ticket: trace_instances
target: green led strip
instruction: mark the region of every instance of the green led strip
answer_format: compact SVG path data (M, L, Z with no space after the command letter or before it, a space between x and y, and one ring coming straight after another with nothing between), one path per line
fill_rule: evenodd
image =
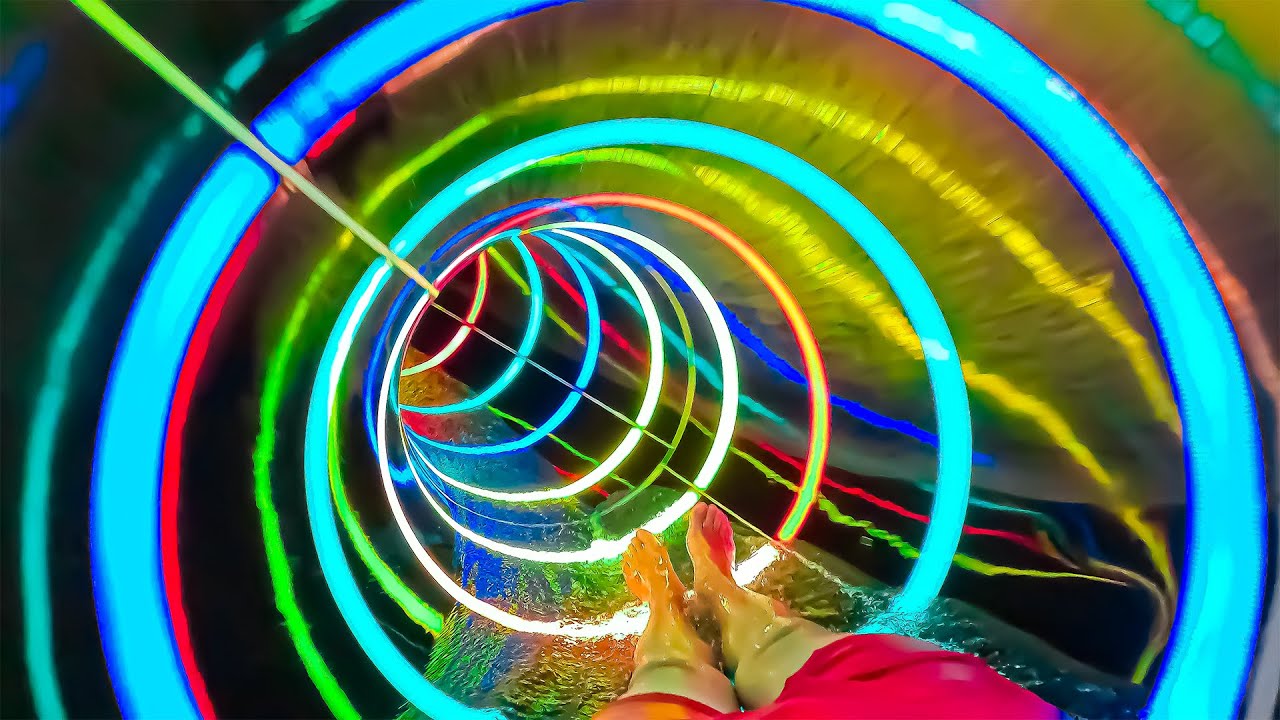
M962 555L957 557L957 564L963 567L979 572L991 572L1001 570L1006 571L1001 574L1033 574L1038 571L1030 571L1013 568L1004 568L976 561L975 562L981 564L974 564L967 562L970 559ZM753 457L743 451L736 448L731 448L734 454L747 460L760 469L773 481L787 486L788 484L781 476L769 469ZM389 188L384 184L378 188L384 192L380 193L376 191L362 208L367 212L372 212L388 197L395 188ZM330 261L345 250L349 244L351 238L344 235L345 242L340 240L338 247L323 259L317 269L317 273L322 276L329 270L324 267L326 261ZM830 501L824 497L820 498L819 505L824 512L838 521L841 519L847 519L849 516L837 515L832 515L839 512ZM296 602L293 602L293 609L297 614L297 623L290 623L290 619L286 613L286 625L289 626L292 634L294 629L300 629L301 633L306 633L306 625L300 613L297 609ZM910 548L901 539L894 536L883 531L877 531L880 537L887 540L896 539L897 546L902 553L904 548ZM318 283L309 282L308 287L304 292L304 298L300 301L300 305L305 305L308 301L309 296L313 295L316 289L318 289ZM691 418L692 425L709 438L711 434L708 428L704 426L695 418ZM308 643L315 656L314 660L318 663L320 667L324 667L323 661L315 651L314 644L311 644L308 637ZM274 431L264 421L263 434L271 434L271 443L274 444ZM869 523L854 520L858 527L874 529ZM281 574L286 575L288 574L287 556L283 561ZM277 603L281 603L279 587L275 580L273 572L273 584L277 589ZM1080 577L1087 579L1099 580L1100 579L1086 575L1078 575L1066 574L1067 576ZM494 254L494 259L501 266L506 265L499 255ZM270 498L269 478L267 478L267 503L270 504ZM610 363L623 372L628 372L624 367L615 363ZM312 674L313 680L316 680L312 665L308 667L308 673ZM341 689L336 686L335 681L332 689L338 693L341 693ZM334 703L326 696L326 702L329 702L331 709L334 709ZM504 272L510 272L514 268L503 267ZM328 673L327 668L324 668L324 672L328 674L329 680L332 680L332 675ZM276 532L278 535L278 516L276 516ZM919 554L913 549L909 549L908 553ZM291 598L292 590L290 586L287 593ZM288 355L288 348L284 348L286 359ZM264 524L266 521L267 513L264 509ZM275 402L276 410L278 410L279 400ZM255 476L257 476L257 465L255 462ZM260 507L262 507L261 494L259 494L260 502ZM267 418L267 414L264 410L263 418ZM264 537L268 534L264 526ZM908 554L903 557L911 557L915 555ZM342 715L342 713L335 710L335 714ZM322 683L317 682L317 687L321 687ZM295 645L299 643L295 635ZM264 390L264 401L266 394L266 390ZM282 614L284 614L284 608L282 605ZM283 552L283 547L281 543L281 552ZM270 414L274 416L275 410ZM272 507L272 512L274 515L274 507ZM313 280L317 277L313 274ZM301 311L305 315L306 310ZM573 450L570 445L568 449ZM255 452L255 459L258 457ZM343 695L343 700L345 700L345 695Z
M275 450L277 417L292 376L291 365L294 350L301 338L302 328L314 297L349 244L340 244L323 258L310 275L276 345L269 356L260 403L260 426L253 455L254 493L260 516L269 575L279 612L305 670L330 711L341 720L347 720L360 717L320 654L310 634L310 627L303 615L295 593L292 572L280 525L280 518L272 496L270 469Z
M593 240L579 236L574 238L603 253L641 298L644 316L650 335L649 376L641 406L622 440L609 456L580 479L562 487L531 491L496 491L463 482L434 467L415 445L410 445L425 464L444 482L468 493L489 499L518 502L532 502L568 498L596 484L619 466L640 442L645 428L653 418L660 396L664 365L663 344L660 329L661 324L651 297L632 269ZM422 309L431 298L425 296L418 304ZM487 241L483 240L472 248L480 248ZM462 260L469 256L465 252L457 260Z

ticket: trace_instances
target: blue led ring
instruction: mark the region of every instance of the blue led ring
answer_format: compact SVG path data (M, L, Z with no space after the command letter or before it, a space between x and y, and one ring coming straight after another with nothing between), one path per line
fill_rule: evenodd
M472 254L480 252L486 247L502 240L510 240L516 249L528 273L531 290L529 320L526 325L518 347L507 366L496 380L483 390L463 400L438 406L399 405L399 409L425 415L437 415L468 411L483 407L509 386L524 367L536 341L543 317L541 303L543 295L541 276L530 252L519 237L519 230L513 230L496 235L469 250Z
M570 391L549 418L532 431L515 440L491 444L477 444L445 443L425 437L406 426L404 430L415 439L431 446L456 453L478 455L489 455L515 451L527 448L554 432L569 416L581 400L581 393ZM601 341L599 304L594 288L577 260L564 252L554 244L548 244L562 256L582 291L586 308L586 344L583 360L578 373L573 382L575 388L583 390L594 373L600 350ZM537 306L542 300L542 293L533 293L531 282L530 306ZM416 411L412 406L397 404L399 410ZM529 274L537 274L537 267L525 265ZM483 245L487 246L495 241L496 237ZM542 313L539 306L537 312Z

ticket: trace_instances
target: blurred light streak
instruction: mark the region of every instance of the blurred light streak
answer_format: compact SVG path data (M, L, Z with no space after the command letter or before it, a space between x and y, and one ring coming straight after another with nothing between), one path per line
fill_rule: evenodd
M1216 17L1197 0L1147 0L1146 4L1183 31L1187 38L1201 50L1206 60L1232 77L1242 88L1249 101L1262 112L1265 121L1272 132L1280 134L1280 88L1263 74L1238 41L1227 30L1222 20ZM1234 13L1247 13L1268 7L1266 2L1249 3L1233 1L1216 3L1220 10L1229 8ZM1274 20L1264 16L1254 19L1274 31ZM1269 39L1274 44L1275 36L1273 31Z
M861 488L846 486L824 476L821 483L845 494L856 497L906 518L925 523L929 522L928 516L913 512L900 505L879 497ZM1037 554L1044 554L1044 548L1036 538L1008 531L964 525L961 530L963 534L997 537L1021 546ZM786 464L798 470L802 470L802 465L788 455L764 442L758 441L753 443L773 455Z
M335 362L335 337L344 343L343 356L353 339L356 327L349 321L340 334L331 335L321 358L308 408L304 466L306 478L306 500L313 538L322 572L341 613L359 643L378 669L397 690L419 709L447 712L452 716L495 717L492 713L472 710L458 703L422 677L420 670L407 660L387 635L365 601L346 561L331 507L332 500L330 468L332 430L333 396L341 380L341 362ZM352 297L344 307L334 331L355 313L362 317L368 311L370 296ZM372 277L386 282L391 267L385 263L371 269ZM385 406L378 409L378 442L385 442ZM387 363L386 385L399 367L394 363ZM382 469L385 482L391 484L390 474L383 462ZM407 324L396 344L401 346L409 328ZM327 382L326 401L316 402Z
M989 394L1010 411L1027 416L1064 450L1108 493L1116 496L1120 489L1115 480L1057 410L1040 398L1024 392L1002 375L984 372L972 361L961 361L967 385ZM835 257L834 250L809 231L809 225L790 208L775 201L714 169L700 166L693 168L694 175L711 187L755 210L758 215L784 235L795 234L794 244L824 257ZM908 320L870 279L864 277L851 267L844 267L834 286L841 289L849 300L866 311L868 316L884 336L917 360L924 360L925 353ZM1124 507L1118 515L1148 549L1148 553L1169 588L1175 584L1166 541L1134 511L1131 503L1121 497Z
M10 67L0 78L0 136L4 135L17 111L33 92L44 71L47 61L48 48L44 41L33 41L18 49Z
M267 48L265 42L261 40L252 45L243 55L229 67L223 77L222 83L214 90L213 97L219 97L223 88L240 88L259 71L265 62L267 55Z
M874 523L847 515L825 496L820 493L817 505L833 523L863 530L872 538L884 541L906 559L917 559L921 557L921 551L899 536L878 528ZM1049 571L1012 567L987 562L957 551L954 556L953 563L963 569L989 576L1001 575L1035 577L1048 579L1057 578L1076 578L1118 585L1124 584L1114 580L1081 573ZM794 492L798 490L797 486L748 453L735 448L734 454L747 462L772 481Z
M26 659L36 713L41 717L57 719L66 717L53 654L52 599L50 595L48 552L49 524L49 501L58 428L73 381L71 374L73 359L118 255L141 215L146 202L164 177L178 149L173 140L166 140L157 147L132 185L87 262L61 322L56 326L47 354L44 379L36 396L26 453L21 516L22 531L21 556Z
M487 126L537 106L589 96L621 94L675 94L701 96L730 102L766 102L805 116L852 142L864 143L902 165L913 176L926 183L979 229L998 239L1044 289L1067 300L1088 315L1121 347L1129 360L1155 413L1177 433L1181 425L1164 373L1144 339L1107 295L1107 278L1075 279L1025 225L1008 215L952 170L944 170L936 158L889 125L843 106L810 95L786 85L698 75L637 75L587 79L532 93L483 112L451 132L409 164L430 155L422 167ZM895 329L893 339L905 348L919 343L909 327ZM870 281L862 281L871 287L851 287L846 294L852 298L879 294ZM832 277L829 282L837 287L862 280L855 274L850 278ZM706 167L703 172L714 177L717 172Z

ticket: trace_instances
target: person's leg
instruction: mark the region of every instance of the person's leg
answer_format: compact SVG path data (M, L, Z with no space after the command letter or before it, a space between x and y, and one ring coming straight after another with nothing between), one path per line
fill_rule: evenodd
M949 651L919 639L889 634L854 635L831 632L791 614L783 604L738 586L731 574L735 543L727 517L717 509L699 504L692 513L687 541L694 566L696 591L713 606L721 626L723 653L728 667L733 669L737 695L747 708L760 708L778 701L782 716L837 718L933 717L1033 720L1056 720L1061 713L1032 693L999 675L977 657Z
M696 633L685 615L684 602L685 587L675 573L666 549L658 538L640 529L623 557L623 572L628 588L640 599L649 605L649 619L635 650L635 669L628 689L615 703L646 694L658 693L686 698L724 713L735 712L740 708L731 683L718 669L711 649ZM621 702L613 714L619 717L636 717L636 713L625 711ZM610 718L610 706L605 709L597 718Z
M695 590L710 604L721 628L723 653L726 664L733 672L738 697L746 708L759 708L777 699L787 680L800 669L815 651L847 635L826 630L811 622L791 615L783 604L738 585L733 579L734 539L728 519L718 508L700 503L691 511L687 542L694 569Z

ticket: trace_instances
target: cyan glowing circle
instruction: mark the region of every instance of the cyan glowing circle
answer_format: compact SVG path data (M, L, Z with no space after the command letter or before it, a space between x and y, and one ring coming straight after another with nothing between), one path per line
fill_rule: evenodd
M694 294L711 324L719 349L726 390L716 430L705 461L691 482L698 489L707 489L722 464L732 441L739 393L737 363L727 323L710 293L688 266L655 241L626 229L597 223L568 222L545 226L546 231L564 236L591 248L622 273L634 292L643 293L642 306L652 306L652 301L638 277L615 252L595 240L569 230L575 228L605 232L633 243L652 253L669 266ZM410 461L409 468L421 490L437 513L457 532L480 545L513 557L537 561L563 563L597 561L621 556L635 532L613 540L595 540L585 549L550 551L511 545L487 538L458 523L434 499L423 483L414 463ZM641 527L656 534L662 533L697 502L697 493L689 491ZM647 327L652 357L662 342L658 313L643 312ZM469 492L474 489L440 471L417 447L409 448L432 473L447 483ZM621 444L596 467L616 468L635 447ZM573 495L591 486L585 483L590 473L564 489L575 488ZM380 406L384 407L391 390L389 385L381 390ZM403 351L403 346L399 343L391 349L393 360ZM496 499L512 500L487 490L482 495ZM411 545L419 541L411 531L404 536ZM388 459L380 450L379 463L386 466ZM508 496L527 496L531 493L503 493ZM389 496L389 502L398 502L394 496ZM555 247L559 242L546 238ZM566 258L573 253L560 251ZM657 383L660 391L661 377L659 373Z
M380 399L376 435L376 447L379 469L392 513L401 532L418 561L435 582L461 605L471 611L505 626L522 632L573 637L592 638L613 634L634 634L644 627L644 619L638 615L620 613L604 623L584 623L572 624L559 621L530 620L498 608L472 595L454 581L417 538L401 504L398 500L388 464L387 428L388 406L387 401L392 383L400 364L390 361L385 368ZM410 328L407 324L400 330L392 357L397 357L407 339ZM419 677L415 682L424 684L434 689L425 678ZM312 483L308 472L308 487L321 484L328 488L328 483ZM308 465L314 459L308 442ZM342 570L349 574L350 570L343 559ZM313 431L308 417L308 436ZM313 394L312 407L316 406Z
M529 284L531 289L529 318L516 353L498 378L489 386L469 398L456 402L438 406L423 406L401 405L401 409L427 415L435 415L473 410L482 407L508 387L525 365L536 341L543 317L541 310L543 294L540 274L535 270L536 266L530 253L518 236L518 232L513 231L495 236L476 246L465 256L458 258L460 262L499 240L510 239L529 272Z
M940 590L960 537L968 496L972 440L967 391L954 343L934 297L914 264L882 223L840 185L798 157L767 142L740 132L698 122L668 119L638 118L590 123L560 130L522 143L477 166L449 185L417 212L389 243L396 254L407 255L457 207L512 173L548 157L605 146L662 145L701 150L743 162L781 180L809 198L858 241L895 291L924 348L926 368L933 386L936 415L939 423L939 469L931 520L922 543L921 554L900 594L895 599L896 611L921 612Z
M490 444L469 445L458 443L444 443L425 437L406 428L414 438L431 446L461 454L488 455L510 452L527 448L554 432L568 417L581 401L581 393L571 391L545 422L516 440ZM576 389L584 389L594 373L600 351L601 339L599 304L594 288L578 261L569 255L561 255L581 288L586 308L585 312L586 342L582 364L573 384ZM530 302L536 312L542 314L542 293L533 294L531 282ZM450 266L459 265L475 253L469 252L459 256ZM529 274L537 274L536 267L530 267ZM455 340L464 337L460 332L454 336ZM426 362L417 367L430 368ZM407 321L412 322L416 316L410 315ZM406 410L408 406L398 405L400 410ZM440 275L448 277L448 269Z
M534 502L568 498L600 482L621 465L643 438L643 429L651 421L660 400L664 365L664 353L659 316L651 297L633 270L606 249L602 254L628 282L641 301L651 348L647 381L643 397L633 425L612 452L578 480L560 487L543 490L517 491L498 491L465 483L433 468L434 472L447 483L473 495L495 500L518 502ZM469 248L461 257L468 257L490 243L487 239ZM588 238L584 243L598 250L603 246ZM367 286L366 293L375 294L379 287ZM429 461L419 452L418 457L430 466ZM732 421L726 434L732 439ZM517 235L521 231L507 231ZM737 368L733 363L725 366ZM354 318L355 323L362 318Z

